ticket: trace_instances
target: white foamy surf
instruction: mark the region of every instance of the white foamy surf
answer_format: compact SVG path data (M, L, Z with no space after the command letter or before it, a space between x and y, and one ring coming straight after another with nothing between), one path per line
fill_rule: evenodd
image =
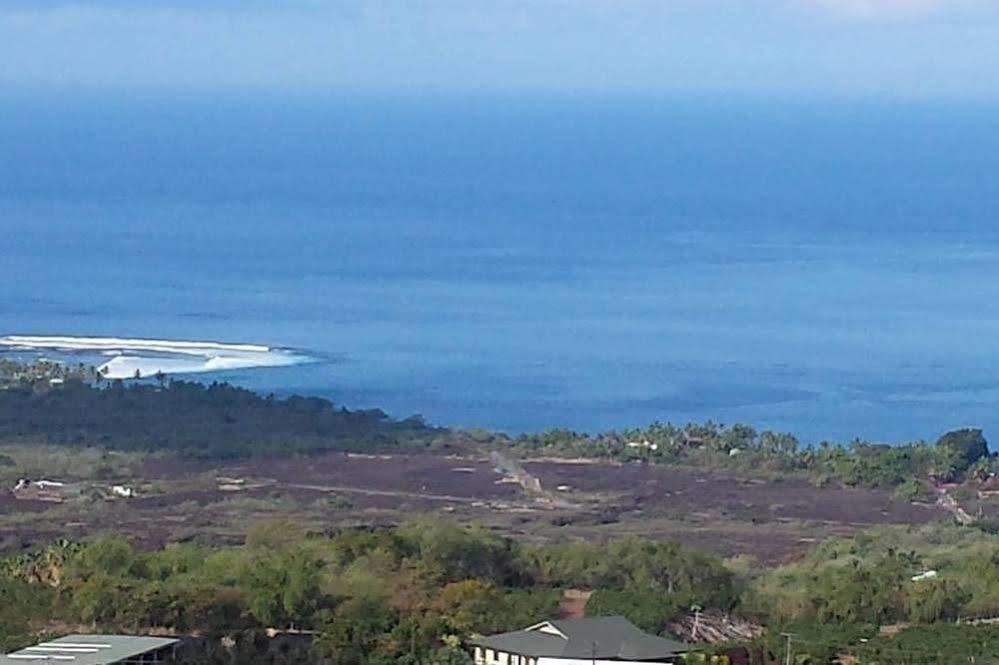
M287 366L309 362L313 358L295 351L255 344L233 344L209 341L160 340L107 337L41 336L11 335L0 337L0 350L5 348L16 351L42 351L75 354L91 354L114 357L97 368L107 379L132 378L136 376L149 377L161 372L168 375L201 373L254 368Z

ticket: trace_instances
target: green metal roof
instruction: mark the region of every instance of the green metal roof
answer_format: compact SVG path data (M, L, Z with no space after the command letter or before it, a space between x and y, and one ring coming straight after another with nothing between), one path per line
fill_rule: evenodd
M143 654L176 644L178 640L166 638L114 635L90 635L74 634L38 644L6 655L0 655L0 665L28 665L32 663L43 665L63 664L68 665L109 665L135 658Z
M643 632L624 617L616 616L566 620L553 620L522 630L472 640L472 644L504 652L531 657L553 657L575 659L586 659L597 658L605 660L648 661L665 658L689 651L689 645Z

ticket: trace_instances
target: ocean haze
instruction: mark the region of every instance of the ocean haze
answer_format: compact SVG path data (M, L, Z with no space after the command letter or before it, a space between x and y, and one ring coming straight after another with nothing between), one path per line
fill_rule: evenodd
M436 424L491 426L513 432L555 426L592 430L661 421L717 420L792 431L806 440L929 438L950 427L994 425L999 314L999 193L992 183L999 163L999 114L989 105L768 100L684 101L658 96L582 96L296 97L136 98L92 93L61 98L23 93L0 101L0 230L3 234L0 333L120 336L258 343L310 351L323 362L210 375L264 391L322 394L350 407L381 407L398 417L420 412Z
M135 95L150 91L199 92L210 96L236 92L323 94L330 91L393 94L426 92L539 94L582 92L593 94L633 93L691 95L832 96L996 101L997 90L988 72L999 67L999 7L991 0L550 0L504 0L488 2L461 0L301 0L277 3L257 0L146 0L6 0L0 8L0 86L35 88L71 96L83 90Z

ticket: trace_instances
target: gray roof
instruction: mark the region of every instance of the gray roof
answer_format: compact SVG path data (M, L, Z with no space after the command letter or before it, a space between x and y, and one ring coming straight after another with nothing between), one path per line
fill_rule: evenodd
M117 635L88 635L74 634L38 644L6 655L0 655L0 665L26 665L31 663L77 665L108 665L119 662L170 646L178 642L174 639Z
M689 646L680 642L648 634L640 630L623 616L550 621L522 630L485 637L471 641L476 645L500 651L531 657L556 657L567 658L641 661L665 658L689 651ZM554 628L559 634L555 634L548 628Z

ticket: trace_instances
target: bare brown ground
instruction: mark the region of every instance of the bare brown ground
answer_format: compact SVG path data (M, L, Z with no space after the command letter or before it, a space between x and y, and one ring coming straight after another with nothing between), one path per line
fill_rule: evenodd
M735 478L652 465L588 465L541 462L524 464L528 471L540 477L546 486L567 485L573 490L618 494L636 508L648 508L689 516L701 513L715 513L741 521L760 522L775 520L799 519L857 526L890 523L923 523L941 515L937 508L893 499L890 493L879 490L816 488L800 477L770 482Z
M521 540L538 541L567 538L606 540L633 535L676 541L728 555L747 554L768 562L790 559L818 540L878 524L917 524L948 517L939 507L906 503L883 491L815 488L799 477L765 483L691 470L644 465L582 464L551 460L524 462L525 471L538 477L547 496L527 496L518 484L507 482L488 460L425 455L368 456L330 454L312 457L267 458L220 464L178 459L150 459L129 480L140 495L132 500L107 500L93 497L107 487L85 480L86 490L58 505L37 505L0 493L0 550L8 551L64 536L78 538L101 532L124 533L142 547L187 540L214 543L240 543L250 523L267 519L288 519L312 530L395 523L420 514L434 514L465 523L479 523Z

